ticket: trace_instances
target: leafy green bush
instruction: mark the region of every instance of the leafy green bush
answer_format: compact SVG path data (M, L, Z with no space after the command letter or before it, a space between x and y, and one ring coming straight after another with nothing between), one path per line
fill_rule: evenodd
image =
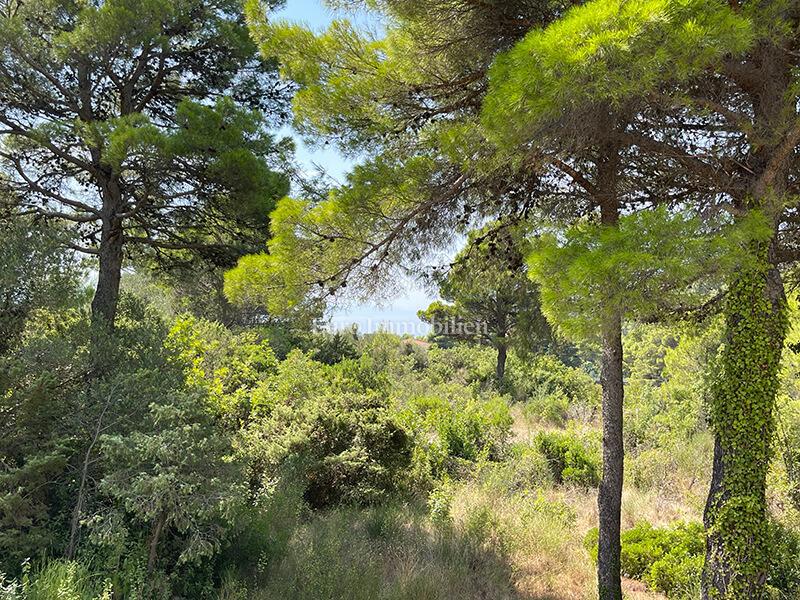
M548 460L536 445L518 443L512 445L509 449L507 458L501 462L483 462L477 476L479 481L488 488L506 493L517 493L552 485L553 477Z
M700 523L679 523L669 528L654 528L648 522L642 522L622 533L621 571L624 576L643 581L653 590L664 593L671 598L684 597L696 589L699 582L704 560L705 538L703 527ZM598 545L598 529L594 528L588 532L584 542L593 559L597 561Z
M684 555L680 552L670 552L652 564L643 579L650 589L662 592L671 598L693 597L692 593L699 589L700 581L705 558L703 554Z
M690 587L699 579L703 564L705 548L705 537L703 527L701 523L678 524L670 528L653 528L649 523L643 522L622 534L622 554L621 561L622 571L626 576L644 581L653 589L673 596L681 593Z
M705 535L702 523L679 523L667 528L655 528L646 521L622 533L621 571L623 575L645 582L651 590L664 593L668 598L694 597L694 592L698 589L705 557ZM777 598L796 598L800 587L800 535L773 521L770 525L770 536L771 570L766 580L767 588L775 592ZM594 528L588 533L584 542L593 559L597 559L598 529Z
M523 416L530 421L542 421L549 424L561 427L564 426L567 419L569 408L569 400L563 390L558 389L554 392L547 391L545 388L539 388L532 393L528 400L523 406Z
M491 387L494 383L496 362L497 358L496 351L491 348L460 343L451 348L446 348L433 347L428 354L428 375L435 383L456 382L481 389Z
M536 439L537 447L547 459L554 479L558 483L569 483L587 487L592 487L598 485L601 465L597 451L585 440L578 438L573 432L540 432Z
M454 493L453 487L450 481L446 479L432 490L428 498L428 506L431 520L433 524L439 527L444 527L452 524L452 519L451 512Z
M278 368L278 373L266 381L258 393L256 417L246 430L244 451L259 471L256 475L266 484L277 477L284 484L294 481L301 483L306 501L315 508L348 503L366 504L373 503L402 488L411 462L412 443L407 433L391 412L384 396L372 390L347 391L339 378L342 374L340 366L331 367L318 363L296 350Z
M0 471L0 569L15 577L24 558L65 555L71 538L76 541L79 528L93 515L86 508L100 506L96 484L106 474L106 467L98 458L98 433L124 433L142 424L151 403L160 401L185 387L182 370L171 362L172 354L163 347L168 328L155 313L127 296L121 298L115 330L111 333L93 330L86 311L38 311L30 318L20 344L0 361L0 454L4 466ZM77 512L81 520L72 521Z
M600 400L600 386L582 369L565 365L555 357L550 355L540 355L524 362L512 354L508 369L507 384L508 391L514 401L524 403L524 411L527 417L561 426L570 418L578 418L585 421L591 420L599 406Z
M486 400L456 397L449 400L441 397L421 397L413 399L398 415L401 421L413 435L415 442L415 468L417 472L437 478L447 473L457 474L459 461L475 462L481 459L495 460L501 457L509 436L512 419L507 403L502 399L497 397Z
M0 599L5 600L111 600L112 596L111 582L91 574L87 565L78 562L62 560L55 560L44 564L36 570L31 570L26 566L21 583L12 583L5 585L0 577Z
M114 508L93 518L92 525L92 541L115 548L122 557L129 551L120 541L136 539L146 530L149 549L149 569L155 567L161 560L172 565L196 564L218 552L233 509L246 495L245 473L240 462L227 459L233 452L230 436L224 434L210 413L202 395L176 392L167 403L150 405L149 414L141 429L122 435L102 435L100 455L107 466L107 475L99 482L99 488ZM171 555L161 557L166 547Z
M770 521L770 544L771 570L766 583L773 588L780 591L786 599L800 597L800 532L775 521Z
M252 392L264 378L275 371L277 360L269 344L252 331L235 333L218 323L196 318L190 315L182 315L175 320L164 345L176 356L172 359L183 367L188 385L202 389L217 412L225 417L230 425L238 427L248 416Z

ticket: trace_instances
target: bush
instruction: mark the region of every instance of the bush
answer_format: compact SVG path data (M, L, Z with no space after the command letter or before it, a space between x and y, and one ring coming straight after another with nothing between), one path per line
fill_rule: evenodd
M266 484L277 477L284 485L293 481L302 484L304 498L314 509L340 504L371 504L403 488L411 461L412 441L388 407L388 402L380 393L373 391L347 391L339 378L343 373L340 366L330 367L316 362L296 350L279 366L277 374L267 380L254 401L258 416L247 428L245 452L259 471L254 474Z
M795 598L800 597L800 533L773 520L770 524L770 543L771 571L767 579L767 584L773 588L782 592L784 598Z
M542 421L546 423L560 427L564 426L568 416L569 406L569 400L563 390L559 389L554 392L550 392L543 388L539 388L533 392L523 407L523 416L530 421Z
M451 348L443 348L433 347L428 354L428 376L436 383L455 382L465 385L471 385L478 389L488 388L494 385L497 354L493 348L463 344L458 344Z
M537 446L525 444L515 444L510 447L507 459L501 462L489 462L482 464L478 476L479 481L485 486L490 489L512 494L552 485L553 479L549 462Z
M597 451L588 444L570 432L543 432L537 435L536 442L537 446L548 461L552 475L556 483L569 483L587 487L593 487L599 484L600 461Z
M524 362L512 355L508 372L508 386L513 400L518 402L533 403L531 410L535 412L537 406L541 407L545 420L552 420L558 424L568 418L571 412L587 420L592 417L600 403L600 387L583 369L566 366L552 355L540 355L529 361Z
M669 597L681 598L691 596L693 592L699 588L700 581L705 558L703 554L685 555L679 552L669 552L661 559L653 563L648 571L644 576L644 581L650 589L665 593Z
M689 556L705 553L705 537L702 525L698 523L678 524L671 528L653 528L649 523L643 522L623 534L621 538L624 546L622 556L622 569L629 576L637 579L642 577L651 565L670 553L675 553Z
M400 420L415 438L415 467L418 473L438 478L447 473L458 475L457 465L464 460L473 463L482 459L495 460L502 456L510 431L512 420L508 406L501 398L482 400L455 398L449 400L437 397L414 398L407 407L399 413Z
M28 563L24 564L22 582L6 580L4 575L0 574L0 600L111 600L112 596L111 582L92 575L86 565L73 561L55 560L44 564L38 569L31 571Z
M252 331L235 333L218 323L196 318L189 315L182 315L175 320L165 344L175 355L174 360L184 368L187 384L203 389L212 405L233 426L238 427L248 416L252 392L264 378L275 371L277 360L269 344Z
M655 528L647 522L642 522L622 534L621 570L623 575L645 582L651 590L664 593L668 598L694 597L700 582L705 556L705 535L702 523L680 523L668 528ZM770 525L770 551L772 559L771 570L766 581L767 587L781 598L796 598L800 587L800 535L773 521ZM596 561L598 532L595 527L586 536L585 545Z
M705 537L703 527L700 523L678 524L669 528L653 528L648 522L642 522L622 534L621 572L624 576L643 581L654 591L661 592L672 598L683 597L695 590L699 582L703 566L705 549ZM597 560L598 544L598 531L596 527L586 535L585 544L594 560Z

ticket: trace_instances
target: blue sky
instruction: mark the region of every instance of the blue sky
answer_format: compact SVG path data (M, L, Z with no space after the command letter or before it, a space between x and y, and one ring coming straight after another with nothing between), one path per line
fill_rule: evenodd
M428 329L418 319L416 315L417 311L426 307L435 298L411 281L402 281L398 296L379 305L370 303L350 306L346 308L337 310L332 315L332 325L339 327L353 323L357 323L361 332L371 332L381 327L400 333L406 332L420 334ZM324 6L321 0L288 0L286 8L274 13L273 18L284 19L304 24L316 30L323 30L335 18L347 18L365 27L375 28L380 25L368 15L333 11ZM310 148L295 135L297 143L297 158L304 168L314 170L316 165L322 167L326 173L341 182L352 164L330 146L326 148Z

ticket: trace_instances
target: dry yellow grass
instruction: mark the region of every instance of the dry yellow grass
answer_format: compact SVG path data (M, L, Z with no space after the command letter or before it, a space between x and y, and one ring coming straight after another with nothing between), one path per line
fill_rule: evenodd
M584 546L584 537L597 523L597 490L561 487L516 494L505 494L487 489L475 483L468 483L456 488L453 499L452 514L457 528L468 528L475 515L484 512L489 514L497 537L502 540L512 569L514 586L520 597L535 600L588 600L596 597L595 566ZM671 493L662 493L656 490L643 491L627 486L623 495L622 530L626 530L642 520L657 526L665 526L675 522L697 520L701 516L696 508L676 500ZM628 600L663 600L665 596L649 591L640 581L624 580L624 590Z

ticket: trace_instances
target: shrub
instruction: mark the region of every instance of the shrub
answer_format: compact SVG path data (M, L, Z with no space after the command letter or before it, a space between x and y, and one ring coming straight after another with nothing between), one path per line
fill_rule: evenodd
M465 385L471 385L477 388L488 388L494 384L497 355L495 350L491 348L464 344L458 344L451 348L443 348L433 347L428 354L428 375L435 383L450 382L455 382Z
M676 551L665 554L663 558L653 563L643 579L650 589L665 593L669 597L685 597L698 588L701 576L705 558L703 554L686 555Z
M621 570L623 575L643 581L654 591L661 592L671 598L693 597L700 581L705 555L705 537L703 525L699 523L680 523L668 528L655 528L647 522L642 522L622 534ZM770 524L770 552L772 560L771 569L766 581L768 587L780 598L796 598L800 585L800 535L772 520ZM597 555L597 528L586 534L585 545L596 561Z
M265 377L275 371L277 361L275 355L267 342L251 331L235 333L218 323L184 315L177 318L170 331L165 346L175 354L174 358L185 370L187 383L204 390L213 406L235 426L247 418L250 406L249 402L252 392Z
M502 456L510 431L512 420L508 406L505 401L497 397L487 400L455 398L450 400L438 397L420 397L412 400L406 408L399 413L399 417L408 430L412 432L415 440L415 467L418 472L438 478L446 473L457 474L459 461L475 462L481 459L495 460Z
M705 548L705 537L702 523L679 523L669 528L653 528L648 522L642 522L621 534L622 545L621 566L622 574L633 579L644 581L650 589L666 594L670 598L684 597L697 587L703 567ZM598 532L596 528L587 533L585 544L596 561L597 558Z
M331 379L342 374L340 365L329 367L316 362L299 352L292 352L278 368L278 374L267 380L254 401L259 417L250 424L245 435L245 452L258 470L255 474L265 483L278 478L282 486L294 480L302 485L304 498L315 509L343 503L371 504L403 488L411 461L412 442L408 434L388 408L388 400L376 391L346 391L341 381Z
M643 522L624 533L621 538L623 543L622 562L622 570L629 577L640 579L646 576L654 564L670 554L674 555L672 559L673 564L675 558L702 555L705 550L705 537L702 525L698 523L684 524L678 524L670 528L653 528L649 523Z
M784 594L784 598L795 598L800 597L800 533L773 520L770 524L770 542L771 570L767 580L768 585Z
M536 445L522 444L515 444L510 447L507 459L501 462L487 462L482 464L478 476L480 482L489 489L511 494L539 488L551 485L553 480L549 462Z
M431 492L428 499L428 506L431 520L433 524L439 527L448 526L452 524L452 519L451 512L454 493L453 487L449 481L444 481L435 487Z
M547 460L554 479L558 483L569 483L591 488L599 484L600 460L596 450L571 432L541 432L536 439L536 444Z
M539 388L533 392L523 407L523 414L526 419L533 421L542 421L559 427L564 426L568 416L569 406L569 400L563 390L559 389L554 392L547 391L545 388Z
M568 408L557 413L557 417L562 420L566 419L569 411L580 414L586 418L590 418L600 403L600 387L584 370L565 365L555 357L550 355L540 355L529 361L524 362L512 355L512 359L509 366L508 384L510 392L514 401L539 403L549 398L552 405L554 401L566 402Z
M32 573L27 567L21 584L13 583L4 587L0 578L0 600L14 600L18 599L33 600L112 600L111 582L92 575L86 565L73 561L55 560L44 564Z

